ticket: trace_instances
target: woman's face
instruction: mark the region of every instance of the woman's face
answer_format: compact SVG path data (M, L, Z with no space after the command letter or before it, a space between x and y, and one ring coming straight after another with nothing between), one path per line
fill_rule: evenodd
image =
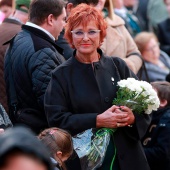
M5 5L1 7L0 10L5 14L5 18L8 18L13 11L12 7L10 7L6 5Z
M157 63L158 59L159 61L160 52L159 45L157 41L153 38L146 44L146 45L142 54L142 55L144 59L145 60L152 63Z
M78 52L85 55L87 54L91 54L95 52L100 45L100 31L98 31L98 28L95 23L96 22L90 21L87 26L83 27L83 25L82 24L78 25L80 26L74 27L72 31L76 32L77 35L78 34L82 34L83 31L84 33L85 34L81 37L77 37L75 34L75 33L72 33L73 44L75 48L77 51ZM94 33L95 31L95 35Z

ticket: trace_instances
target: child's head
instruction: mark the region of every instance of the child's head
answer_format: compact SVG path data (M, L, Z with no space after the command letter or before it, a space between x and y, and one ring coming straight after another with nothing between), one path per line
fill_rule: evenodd
M55 159L61 164L68 159L71 155L73 151L72 137L71 136L67 131L57 128L53 127L55 128L52 128L46 129L39 134L39 138L49 149L51 153L51 156Z
M170 96L169 98L170 94L170 83L165 81L159 81L155 82L152 82L151 85L152 85L154 89L156 89L158 96L160 100L160 107L165 107L170 106Z
M14 11L14 5L15 1L13 0L0 0L0 11L4 13L5 14L5 18L8 18Z

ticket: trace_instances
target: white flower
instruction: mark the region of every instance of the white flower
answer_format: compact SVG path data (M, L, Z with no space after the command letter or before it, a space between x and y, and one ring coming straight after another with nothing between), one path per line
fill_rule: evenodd
M121 91L120 95L118 95L119 97L114 100L113 103L113 104L117 104L119 105L123 104L131 108L133 108L133 110L137 112L141 112L143 110L144 113L149 114L154 110L155 111L159 108L160 102L156 92L148 82L144 81L140 81L133 78L129 78L126 80L122 80L118 82L118 86L121 87L118 91L117 94ZM122 94L124 94L125 97L121 98ZM128 90L130 91L126 91L126 88L130 89ZM132 102L127 102L127 101L131 101ZM135 91L135 96L134 94ZM132 104L133 101L133 106Z
M127 87L128 85L128 81L124 80L122 80L118 82L118 86L121 87Z

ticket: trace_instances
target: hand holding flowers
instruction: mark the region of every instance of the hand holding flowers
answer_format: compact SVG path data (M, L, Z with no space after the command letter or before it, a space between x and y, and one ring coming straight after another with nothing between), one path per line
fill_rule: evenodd
M131 109L125 106L120 106L119 109L116 109L115 112L118 116L119 115L123 113L127 115L124 119L124 117L121 117L121 118L117 120L117 127L122 127L127 126L133 124L134 124L135 118L135 117Z
M156 92L148 82L135 80L134 78L129 78L126 80L122 80L118 82L119 89L118 90L117 94L117 98L113 100L113 104L121 106L126 106L133 110L133 112L140 114L144 113L145 114L150 114L153 110L157 110L160 104L160 102Z

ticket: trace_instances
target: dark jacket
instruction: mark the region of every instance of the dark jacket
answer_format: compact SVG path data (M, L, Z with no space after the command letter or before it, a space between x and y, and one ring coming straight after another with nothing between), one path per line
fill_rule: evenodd
M100 61L91 64L87 64L81 63L76 60L74 56L68 60L54 71L50 82L45 95L45 109L48 120L49 126L57 126L64 129L70 131L72 135L74 135L88 129L96 127L96 116L104 111L109 108L112 104L112 100L116 97L117 88L117 82L121 79L125 79L129 77L136 77L128 68L124 61L119 58L105 57L100 50L99 52L101 56ZM135 118L136 122L132 128L126 127L118 129L114 137L118 155L118 159L120 163L121 170L131 170L149 170L147 162L145 158L143 149L141 144L140 139L144 134L147 127L150 119L148 115L143 115L135 114ZM110 81L114 78L114 82Z
M33 110L31 110L25 118L21 118L23 122L18 121L17 123L24 123L33 129L37 134L43 128L48 127L46 119L44 112L44 94L48 84L50 80L52 71L60 64L64 62L64 59L60 53L62 53L62 51L48 35L42 31L33 27L28 26L23 24L22 31L15 37L10 54L9 49L6 55L5 62L5 75L6 87L8 94L8 100L11 93L10 88L9 75L9 71L10 63L12 66L12 72L14 83L15 89L17 94L18 102L18 107L19 113L22 113L22 109L35 109L37 111L35 114ZM35 118L35 117L40 121L37 123L42 123L39 128L35 121L34 123ZM11 55L11 61L8 60ZM32 118L29 116L33 113ZM31 126L35 126L34 128Z
M160 44L160 48L170 56L170 18L167 19L162 22L158 24L158 37Z
M166 107L166 108L159 109L158 111L153 112L153 117L151 123L145 136L143 140L143 144L147 159L150 166L151 170L170 170L170 107Z
M0 104L0 128L7 129L5 128L12 127L12 125L11 120L10 120L8 115L5 110L3 106Z
M4 74L4 58L6 50L9 44L3 45L4 43L8 41L21 30L21 23L18 21L14 19L6 18L0 25L0 102L4 107L8 114L8 109L7 98L5 85Z
M63 49L63 55L66 60L70 58L73 52L73 48L71 48L71 47L67 41L64 37L64 31L65 33L64 29L63 29L60 34L57 40L56 39L56 44Z

